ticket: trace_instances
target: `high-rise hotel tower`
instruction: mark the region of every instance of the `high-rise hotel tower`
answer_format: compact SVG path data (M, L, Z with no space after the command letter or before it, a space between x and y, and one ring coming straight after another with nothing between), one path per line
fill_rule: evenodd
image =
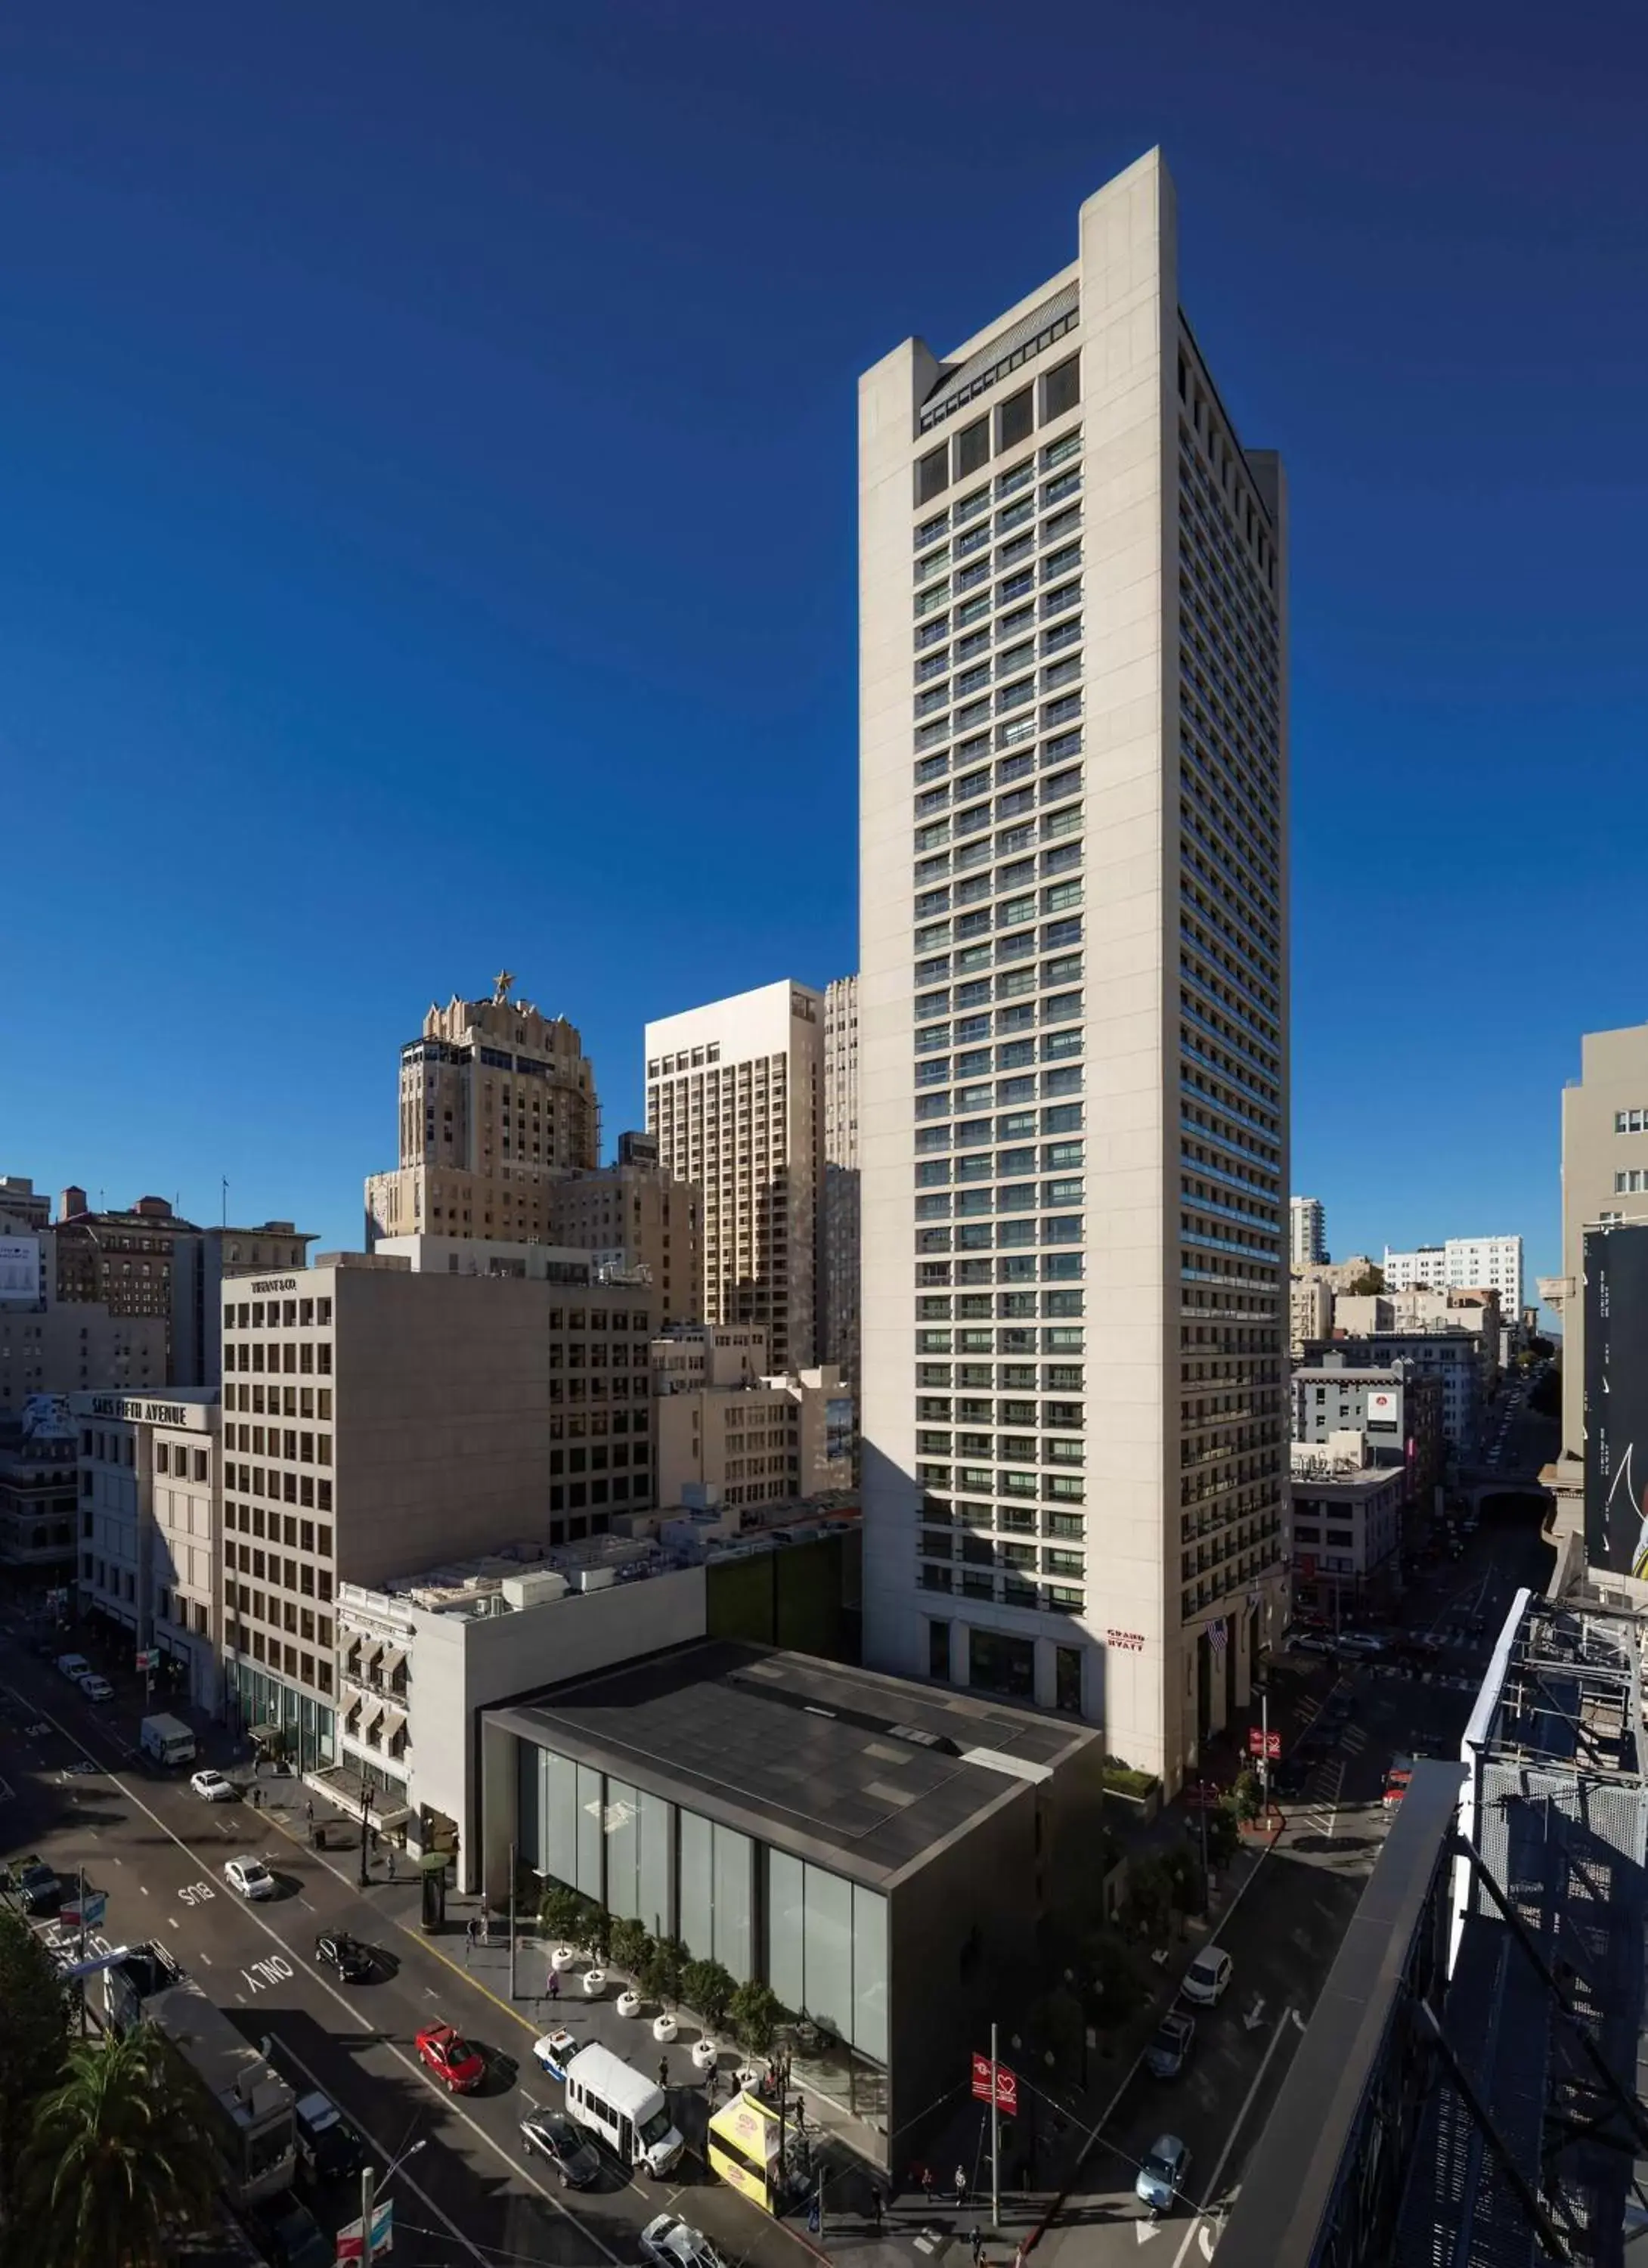
M1174 191L1153 152L1082 204L1076 260L943 358L911 338L860 379L862 1345L866 1653L878 1666L1070 1711L1105 1726L1111 1750L1178 1786L1207 1736L1247 1701L1258 1649L1279 1633L1283 1609L1288 1248L1286 497L1277 457L1243 447L1178 301Z

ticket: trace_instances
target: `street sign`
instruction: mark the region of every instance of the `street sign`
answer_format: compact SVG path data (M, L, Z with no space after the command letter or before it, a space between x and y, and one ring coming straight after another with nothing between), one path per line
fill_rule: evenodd
M1188 1809L1210 1809L1218 1808L1221 1800L1221 1792L1216 1784L1203 1781L1188 1786L1183 1791L1183 1800Z
M135 1668L139 1672L145 1672L158 1666L160 1656L158 1649L150 1648L137 1651L135 1657Z
M63 1926L72 1930L99 1928L107 1915L107 1892L87 1891L82 1897L71 1894L60 1904L58 1918Z
M1279 1760L1281 1753L1281 1738L1278 1731L1265 1732L1256 1727L1248 1729L1247 1742L1249 1753L1255 1756L1263 1756L1272 1761Z
M372 2223L372 2253L373 2257L393 2250L393 2198L388 2198L374 2205ZM337 2231L335 2261L361 2263L363 2252L361 2221L358 2218Z
M994 2095L997 2110L1015 2116L1018 2109L1018 2076L1012 2070L997 2062L995 2066ZM975 2052L971 2059L972 2069L971 2093L976 2098L988 2102L992 2095L990 2058Z

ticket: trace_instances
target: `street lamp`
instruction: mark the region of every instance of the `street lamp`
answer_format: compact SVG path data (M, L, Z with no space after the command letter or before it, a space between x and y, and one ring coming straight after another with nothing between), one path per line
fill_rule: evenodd
M371 1880L369 1869L369 1823L375 1800L375 1790L370 1783L363 1786L362 1796L358 1881L361 1888L370 1887Z
M426 2136L414 2143L393 2160L379 2182L370 2164L363 2168L361 2177L362 2268L370 2268L372 2256L372 2220L379 2187L386 2185L399 2169L428 2144Z

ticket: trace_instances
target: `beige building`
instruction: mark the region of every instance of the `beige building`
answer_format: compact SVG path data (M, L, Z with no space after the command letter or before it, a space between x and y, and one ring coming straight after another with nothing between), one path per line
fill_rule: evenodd
M1541 1280L1541 1297L1562 1316L1563 1465L1573 1468L1546 1476L1570 1493L1581 1488L1585 1434L1584 1386L1584 1236L1586 1226L1648 1221L1648 1024L1582 1035L1580 1079L1564 1086L1562 1111L1563 1275Z
M1334 1293L1327 1283L1315 1277L1293 1278L1290 1286L1290 1352L1296 1358L1307 1343L1329 1337L1333 1328Z
M786 1374L767 1374L764 1333L738 1327L702 1325L666 1332L654 1341L651 1351L655 1395L658 1504L663 1507L747 1509L850 1489L852 1483L852 1405L838 1368L832 1364Z
M1081 206L1075 260L943 357L911 338L860 379L861 946L859 984L866 1655L879 1667L1078 1712L1103 1726L1109 1749L1178 1785L1208 1735L1247 1698L1256 1646L1280 1635L1285 1581L1288 1126L1286 501L1279 460L1243 447L1178 300L1175 195L1153 152Z
M244 1721L285 1725L305 1764L335 1761L338 1751L335 1590L341 1581L372 1586L398 1569L531 1535L548 1544L605 1532L613 1512L651 1506L648 1348L655 1324L651 1286L597 1280L589 1255L524 1242L490 1243L460 1233L451 1238L406 1238L370 1255L326 1255L307 1270L224 1287L224 1535L225 1671Z
M817 1347L819 1216L823 1177L823 997L815 990L786 980L646 1025L645 1045L648 1130L658 1138L661 1166L676 1179L697 1184L702 1193L704 1321L753 1325L768 1332L775 1369L810 1365Z
M400 1166L393 1172L371 1175L364 1185L368 1246L383 1237L420 1233L525 1241L548 1237L550 1190L569 1169L592 1169L599 1164L600 1126L593 1072L577 1030L563 1018L545 1018L533 1005L510 998L512 974L502 972L489 1000L452 999L445 1009L430 1005L421 1036L400 1051Z
M0 1233L0 1412L20 1412L33 1397L99 1390L161 1389L167 1382L167 1317L160 1312L114 1313L105 1301L86 1298L59 1298L55 1229L26 1225L35 1216L19 1211Z
M220 1408L215 1391L198 1388L165 1388L158 1394L77 1393L70 1397L70 1411L79 1430L77 1587L81 1610L129 1631L134 1648L157 1649L163 1659L156 1681L163 1693L174 1675L176 1693L204 1710L216 1710L219 1698L219 1575Z
M826 1359L837 1366L856 1394L859 1371L859 1260L860 1219L858 1153L858 981L856 975L833 981L826 989L822 1076L824 1101L823 1188L820 1225L820 1346Z
M644 1267L657 1290L660 1320L665 1323L697 1321L703 1307L703 1269L700 1192L695 1185L673 1179L660 1165L655 1137L627 1131L619 1137L619 1155L614 1165L570 1175L550 1188L548 1196L548 1237L552 1244L590 1251L599 1263L627 1270Z

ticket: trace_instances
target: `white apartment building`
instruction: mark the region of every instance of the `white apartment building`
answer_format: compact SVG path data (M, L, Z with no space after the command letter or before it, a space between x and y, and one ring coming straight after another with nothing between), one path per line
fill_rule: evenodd
M1291 1261L1295 1268L1325 1263L1328 1257L1325 1222L1325 1209L1321 1200L1316 1197L1295 1196L1291 1198Z
M699 1185L703 1265L703 1318L710 1322L752 1324L768 1332L776 1369L812 1365L818 1342L819 1217L823 1180L823 996L813 989L786 980L652 1022L645 1029L647 1125L658 1144L660 1165L677 1180Z
M1279 1634L1285 1589L1288 1100L1286 502L1279 460L1243 448L1178 300L1175 194L1154 151L1083 203L1075 261L942 358L911 338L860 379L861 841L860 1095L866 1656L877 1666L1071 1711L1103 1726L1109 1749L1177 1786L1204 1738L1247 1699L1255 1646Z
M1436 1291L1491 1289L1499 1294L1499 1314L1509 1324L1519 1321L1522 1305L1523 1241L1519 1234L1487 1237L1450 1238L1443 1244L1400 1252L1387 1248L1383 1264L1387 1286L1394 1292L1424 1287Z
M767 1372L764 1334L732 1327L694 1326L666 1331L651 1345L658 1504L663 1507L747 1510L850 1489L853 1480L853 1404L837 1366L829 1364L781 1375Z
M79 1431L79 1527L77 1587L81 1612L96 1614L129 1631L134 1649L157 1648L167 1665L176 1664L180 1694L203 1709L216 1710L219 1695L221 1622L219 1594L220 1408L216 1388L166 1388L161 1394L75 1393L69 1397L70 1412Z

